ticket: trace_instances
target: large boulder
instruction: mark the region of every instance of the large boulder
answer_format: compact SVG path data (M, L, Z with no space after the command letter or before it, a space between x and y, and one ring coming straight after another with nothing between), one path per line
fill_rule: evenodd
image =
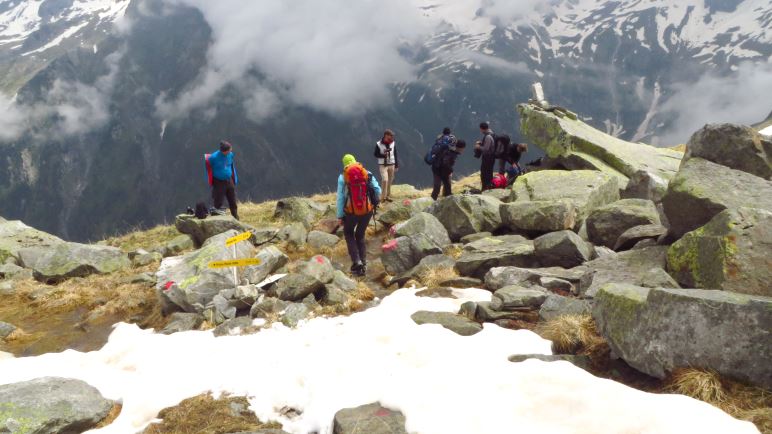
M290 274L277 283L275 291L279 299L285 301L297 302L302 300L309 295L324 288L325 284L316 279L311 276L304 274Z
M653 173L646 170L640 170L631 175L626 187L621 193L621 198L634 198L650 200L656 203L660 203L668 188L669 180L661 177Z
M772 178L772 142L766 140L754 129L747 126L726 123L724 124L708 124L698 131L690 138L684 157L684 161L697 157L738 170L750 173L768 180Z
M558 279L566 281L576 286L578 286L582 277L586 274L587 269L583 267L577 267L570 269L566 269L558 267L538 268L498 267L490 270L484 275L485 287L492 292L507 286L516 285L526 286L543 285L542 279Z
M726 209L745 207L772 210L772 182L751 174L724 166L699 158L691 158L682 165L680 170L670 183L667 193L663 199L664 210L670 225L671 232L678 238L706 224L717 214Z
M580 224L592 210L602 206L619 200L619 184L617 178L598 171L587 170L564 171L560 170L543 170L529 173L523 176L518 177L512 188L511 203L546 201L550 202L559 201L570 201L576 210L576 224Z
M526 308L539 308L544 302L550 294L548 291L537 286L526 287L514 285L499 289L494 293L490 303L491 308L497 311L508 311Z
M423 257L419 263L410 270L391 280L390 284L396 284L400 286L405 285L410 279L420 280L423 275L431 270L447 268L454 268L456 260L446 255L440 254Z
M209 238L199 250L181 256L167 258L162 261L159 271L156 273L157 281L156 289L163 306L166 311L174 305L186 312L202 313L212 302L214 298L222 290L228 288L234 288L238 282L234 282L233 268L212 269L207 266L211 261L234 260L233 248L225 246L226 240L238 234L234 229ZM251 243L235 243L236 258L249 258L254 256L254 248Z
M333 434L407 434L405 427L405 418L402 413L393 411L386 408L377 403L374 403L354 408L344 409L337 412L334 417L333 426Z
M415 323L420 325L429 324L437 324L462 336L470 336L482 331L483 327L478 323L460 315L448 312L417 311L411 317Z
M383 205L383 211L377 215L378 222L387 226L393 226L399 223L407 220L419 213L427 211L434 202L430 197L422 197L414 199L407 199L386 205ZM392 188L392 196L396 196L393 189L394 185Z
M50 377L44 377L28 381L0 386L0 433L80 433L90 430L106 418L113 407L114 402L104 398L97 389L80 380Z
M288 246L294 249L299 249L305 246L306 242L307 242L308 232L305 225L299 222L294 222L284 227L278 232L277 237L280 240L286 242Z
M753 208L740 208L721 212L715 216L707 225L688 233L669 248L667 258L669 270L679 283L687 287L728 290L741 293L772 296L772 225L772 212Z
M652 201L644 199L623 199L611 204L593 210L586 220L588 238L594 244L613 248L621 235L627 230L635 226L661 224L656 206Z
M29 226L20 221L5 221L0 222L0 265L11 259L14 261L18 260L18 252L22 249L32 247L52 247L56 245L64 243L64 241L53 235L40 231Z
M513 231L537 232L541 233L574 229L578 226L579 220L578 210L574 202L570 200L550 200L546 201L526 201L502 204L500 210L503 225Z
M246 267L244 270L244 277L252 284L259 284L273 273L285 266L289 261L289 257L274 246L268 246L257 253L256 257L261 260L260 264Z
M624 188L629 177L640 171L645 171L665 180L670 180L678 169L683 153L669 149L658 148L640 143L628 142L600 131L560 110L546 110L534 104L519 104L521 133L530 139L546 153L549 158L556 160L568 169L591 169L601 171L619 180L619 186Z
M159 333L168 335L181 332L196 330L200 327L204 320L204 318L201 314L182 312L176 312L171 315L168 324Z
M392 240L382 247L383 252L381 260L387 273L393 276L398 276L413 268L425 257L442 253L442 248L438 245L427 235L422 233L418 233L410 236L402 237Z
M624 284L610 284L602 288L596 297L593 314L600 332L607 340L613 351L629 364L640 371L662 379L675 368L690 367L711 369L721 374L767 388L772 388L772 331L772 298L712 290L647 288Z
M312 249L318 251L331 248L337 245L342 239L336 235L325 232L319 231L314 230L309 233L307 239L308 246Z
M632 227L620 235L613 247L614 251L628 250L634 247L638 242L649 239L652 240L658 240L659 238L667 233L667 228L658 224L654 224L650 225L644 225Z
M175 226L179 232L190 235L197 247L203 245L205 241L214 236L229 231L234 231L238 234L249 231L253 234L249 241L256 245L264 244L276 237L278 231L275 229L259 229L235 219L231 216L224 215L218 216L210 216L204 219L199 219L192 215L183 214L176 217L175 222Z
M298 197L292 197L279 200L276 205L274 214L274 218L289 223L302 223L308 231L311 229L316 220L320 218L326 212L326 207L310 199Z
M93 274L109 274L131 266L127 255L117 248L105 246L89 245L74 243L59 243L49 247L31 247L18 250L19 260L22 266L32 269L36 279L45 282L56 282L74 277L82 277Z
M445 247L451 243L448 232L439 220L431 214L424 212L420 212L406 221L395 226L395 233L397 237L410 236L422 233L429 237L435 244L441 247Z
M586 300L563 296L556 294L549 294L542 304L538 314L541 321L549 321L560 316L571 315L582 315L591 313L592 306L589 300Z
M457 260L456 264L456 268L461 275L482 278L491 268L511 266L520 267L534 267L538 266L538 262L535 256L533 241L517 241L503 242L474 250L465 250Z
M298 273L307 275L324 284L331 283L335 277L335 270L331 262L327 257L320 255L316 255L299 266L297 270Z
M493 197L479 195L455 195L439 199L428 211L437 218L447 230L451 240L457 242L464 236L480 232L494 232L502 226L500 210L501 202Z
M602 286L609 283L626 283L646 287L675 287L679 286L671 276L665 271L666 266L667 246L655 246L632 250L609 256L604 256L582 264L585 272L580 281L579 292L584 297L594 297Z
M534 244L536 258L541 266L557 266L567 268L572 268L590 260L592 256L593 252L592 246L580 238L577 234L572 231L562 231L549 233L535 239Z

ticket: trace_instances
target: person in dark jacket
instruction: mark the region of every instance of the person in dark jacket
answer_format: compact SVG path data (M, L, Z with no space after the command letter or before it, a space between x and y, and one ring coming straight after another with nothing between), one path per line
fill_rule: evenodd
M238 213L235 188L238 182L238 178L236 172L234 164L234 154L232 150L232 145L226 141L222 141L219 146L219 150L211 154L207 160L207 168L210 173L210 183L212 187L212 195L214 208L221 209L225 198L227 198L230 211L233 217L238 220Z
M475 147L475 157L481 158L481 190L484 191L493 188L492 184L494 168L496 162L495 149L495 137L494 133L487 122L482 122L479 126L483 136L481 140L476 142Z
M443 148L432 166L434 181L433 190L431 196L436 201L442 188L443 198L452 195L451 179L455 163L458 156L462 153L466 146L465 140L457 140L456 144Z
M374 156L377 157L383 192L382 202L391 202L391 186L393 185L395 174L399 169L399 162L393 130L386 129L384 132L381 140L376 143L374 152Z
M509 163L509 166L506 170L510 183L521 174L522 174L526 171L520 166L519 162L523 154L527 153L528 149L528 145L524 143L518 143L514 146L510 146L509 151L505 159L502 160L502 169L505 163Z

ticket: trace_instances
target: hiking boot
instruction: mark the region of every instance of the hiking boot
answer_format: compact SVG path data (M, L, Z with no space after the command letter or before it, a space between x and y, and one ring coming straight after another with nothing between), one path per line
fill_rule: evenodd
M353 276L361 276L363 275L363 271L365 266L360 262L354 263L351 267L350 271Z

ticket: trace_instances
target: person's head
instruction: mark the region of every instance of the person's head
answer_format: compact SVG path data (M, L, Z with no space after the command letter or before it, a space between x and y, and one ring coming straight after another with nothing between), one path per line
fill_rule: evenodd
M483 132L484 132L488 131L490 127L488 123L486 122L481 122L479 126L480 130Z
M386 129L383 134L382 139L382 143L387 144L391 144L394 140L394 133L391 129Z
M229 153L232 149L232 144L226 141L221 141L219 147L220 151L224 154L225 154Z
M451 133L451 129L449 127L445 127L442 132L443 135L450 135Z
M517 149L520 153L524 153L528 151L528 145L525 143L518 143L517 148Z
M466 147L466 143L464 140L460 139L459 139L456 144L455 146L456 150L459 154L463 152L463 151Z
M345 168L352 164L356 163L356 160L354 156L350 154L345 154L342 159L343 167Z

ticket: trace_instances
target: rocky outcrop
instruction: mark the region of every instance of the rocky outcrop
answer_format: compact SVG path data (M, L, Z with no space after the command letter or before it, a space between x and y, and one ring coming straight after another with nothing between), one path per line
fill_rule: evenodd
M273 273L285 266L289 261L289 257L274 246L269 246L259 251L256 256L261 262L257 265L249 266L244 269L244 277L252 284L260 284Z
M694 157L683 163L678 173L673 179L663 200L664 209L669 222L671 231L677 238L706 224L717 214L726 209L745 207L772 210L772 182L751 174L724 166L699 158Z
M688 233L669 248L667 256L668 268L677 281L687 287L728 290L748 294L772 296L772 267L770 261L772 257L772 212L753 208L741 208L732 210L725 210L714 217L707 225Z
M74 243L59 243L49 247L30 247L18 251L19 259L22 266L32 269L36 279L45 282L56 282L75 277L82 277L93 274L108 274L126 268L131 265L127 255L117 248L105 246L89 245Z
M532 268L532 269L513 267L498 267L488 271L484 277L485 285L488 290L495 291L501 288L512 285L521 285L525 286L542 285L543 283L542 279L548 278L564 280L578 287L580 280L586 274L587 269L583 267L578 267L571 269L566 269L558 267L542 268Z
M534 244L536 258L541 266L557 266L567 268L572 268L590 260L593 252L592 246L583 240L575 233L571 231L565 230L563 231L549 233L535 239Z
M310 248L318 251L331 248L337 245L341 240L337 235L332 234L320 231L311 231L307 237L307 243Z
M681 152L663 148L658 148L640 143L627 142L604 133L559 110L547 111L537 105L529 104L522 104L517 107L520 114L521 132L543 150L549 158L553 159L567 169L591 169L600 171L619 180L619 187L624 188L629 180L636 172L645 171L667 181L675 175L683 156Z
M613 248L621 235L630 228L643 225L661 224L656 206L652 201L643 199L623 199L611 204L593 210L586 219L588 239L594 244Z
M447 268L454 268L456 261L450 257L442 254L425 256L415 267L399 276L394 278L390 283L391 285L396 284L400 286L405 285L410 279L420 280L422 276L432 270Z
M406 199L396 203L391 204L376 216L378 222L387 226L392 226L409 219L418 213L427 211L430 206L434 204L433 199L425 197L414 199ZM395 195L393 190L395 186L392 186L392 195Z
M292 197L279 200L276 205L274 213L274 218L289 223L302 223L308 231L311 229L315 221L321 217L326 212L327 208L310 199L298 197Z
M534 245L532 241L518 239L521 237L516 237L511 240L503 240L498 243L493 243L485 245L473 250L465 250L457 260L456 264L456 268L462 276L467 276L481 278L492 268L497 267L515 266L516 267L534 267L539 264L534 253Z
M699 158L752 174L768 180L772 179L772 142L766 140L754 129L747 126L726 123L724 124L708 124L694 134L689 140L683 162L687 161L692 158Z
M549 321L555 318L566 315L581 315L591 313L592 307L590 301L586 300L563 296L556 294L549 294L542 304L539 313L539 318L543 321Z
M410 236L423 233L436 244L440 247L444 247L452 243L451 242L448 232L439 220L431 214L424 212L420 212L406 221L395 226L395 233L397 237Z
M275 229L257 229L252 226L225 215L219 216L210 216L204 219L199 219L192 215L183 214L176 217L175 222L175 226L179 232L190 235L193 239L196 246L203 245L205 241L214 236L229 231L234 231L238 234L249 231L253 234L250 240L253 244L258 245L264 244L272 240L276 237L278 231Z
M401 413L390 410L382 406L378 403L374 403L354 408L340 410L335 414L333 424L333 434L407 434L405 427L405 417Z
M609 284L597 293L593 314L600 332L607 340L613 351L637 370L662 379L675 368L690 367L711 369L721 374L767 388L772 388L772 345L772 298L715 290L646 288L623 284Z
M416 266L425 257L442 253L442 248L438 245L427 235L422 233L418 233L410 236L401 237L390 241L382 247L382 255L381 260L387 273L393 276L399 276Z
M498 289L492 296L490 307L497 311L508 311L523 308L539 308L544 302L550 293L544 289L537 286L526 287L514 285Z
M26 225L20 221L7 221L3 220L0 224L0 265L10 259L16 262L19 258L18 253L21 249L33 247L51 247L65 242L53 235L38 230Z
M503 226L515 232L533 232L542 233L566 230L572 230L578 226L579 217L577 208L573 202L568 200L550 200L546 201L531 201L502 204L500 210Z
M419 311L414 313L411 317L415 323L420 325L427 324L437 324L462 336L471 336L483 330L480 324L460 315L448 312L441 312Z
M429 213L435 216L447 230L451 240L457 242L464 236L480 232L493 232L502 226L500 210L501 202L493 197L478 195L453 195L439 200L429 209Z
M114 404L113 402L104 398L97 389L80 380L50 377L45 377L28 381L0 386L0 432L13 433L78 433L90 430L107 417Z
M651 225L644 225L632 227L620 235L613 247L613 250L618 251L628 250L634 247L639 242L647 239L658 240L659 238L667 233L667 228L658 224Z
M607 283L626 283L646 287L675 287L679 286L665 270L666 266L667 246L655 246L632 250L609 256L605 256L583 264L585 272L580 281L579 290L580 294L586 297L594 297L599 289Z
M307 243L308 232L305 225L299 222L295 222L283 227L277 234L277 239L286 242L288 247L297 250L301 249Z

